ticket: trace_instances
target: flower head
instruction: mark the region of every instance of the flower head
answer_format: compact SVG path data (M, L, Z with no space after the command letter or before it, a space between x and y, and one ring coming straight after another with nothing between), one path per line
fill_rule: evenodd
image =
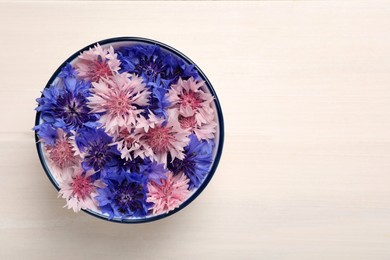
M47 145L54 145L56 141L57 137L57 129L52 126L51 124L47 123L43 123L38 125L37 125L32 129L36 131L36 132L41 141Z
M169 79L170 83L176 83L179 78L186 79L192 78L196 79L200 79L200 77L194 65L186 63L184 60L173 55L167 55L164 60L166 64L167 64L169 69L168 71Z
M88 98L88 106L91 110L91 112L98 113L103 113L100 118L99 121L106 130L108 132L112 134L116 131L118 127L126 127L135 126L137 115L143 111L139 107L148 105L148 98L150 93L146 90L145 85L140 77L133 75L129 76L128 74L118 74L106 79L102 79L98 82L93 82L93 88L91 88L92 96Z
M115 158L119 153L115 147L111 145L113 139L105 133L103 129L82 129L82 131L77 132L75 137L75 141L80 152L83 160L82 165L84 170L88 170L93 169L96 171L102 170L103 168L111 166L115 163Z
M136 157L131 160L120 159L118 160L117 171L119 172L121 171L130 173L131 172L136 173L140 173L140 168L144 163L145 160L140 157Z
M180 124L183 129L188 129L192 132L197 136L198 140L204 139L206 140L210 140L214 138L215 137L216 129L217 125L215 121L212 121L208 123L203 123L199 125L196 120L195 115L187 117L185 117L179 114L178 119L178 120Z
M89 171L85 172L81 167L75 167L74 171L58 185L60 186L59 196L66 199L66 205L68 209L72 208L76 213L82 209L88 209L97 210L97 202L93 199L97 194L97 188L103 188L104 184L99 180L92 180L90 176L95 173L93 171Z
M57 97L55 105L53 111L57 117L61 119L72 129L80 127L85 123L91 119L96 120L94 116L93 119L89 113L90 111L86 105L87 100L86 97L89 93L87 93L89 85L84 82L76 81L76 79L68 79L64 82L66 87L63 93Z
M150 82L149 81L148 86L151 90L152 94L150 98L149 106L146 107L146 110L152 111L156 116L166 118L167 114L166 113L167 108L171 105L167 98L167 91L169 88L169 81L162 79L161 78L159 74L155 82Z
M199 187L206 175L207 175L211 165L213 158L212 150L214 145L213 141L199 141L194 135L190 135L190 141L189 145L184 148L185 158L182 160L175 159L170 163L168 165L168 169L172 171L174 174L178 174L182 172L189 178L189 190Z
M138 135L140 142L145 148L146 150L151 149L152 153L152 157L159 163L166 163L168 154L169 154L173 161L173 159L177 158L181 160L184 158L184 147L188 144L189 140L188 135L189 135L189 131L181 128L178 121L173 120L177 115L177 110L173 109L167 111L168 117L167 122L159 118L152 116L147 120L146 128L141 129L137 129Z
M156 162L151 161L149 158L145 158L144 162L140 165L139 169L139 173L146 177L149 181L152 181L158 184L161 184L161 180L166 178L166 173L169 172L165 169L164 164L159 164Z
M176 78L188 79L192 77L193 78L197 80L201 78L200 77L197 70L196 70L194 65L190 64L186 64L183 60L180 60L179 65L180 69L178 70L180 71L177 75L179 76Z
M145 156L149 156L153 154L152 150L150 148L143 146L139 139L139 135L134 132L134 128L130 131L128 127L122 126L123 127L118 127L117 131L113 132L112 134L114 141L112 144L117 146L118 151L121 153L121 159L130 160L137 158L145 158Z
M76 70L73 67L70 63L67 63L62 69L58 75L59 78L75 78L77 74Z
M90 84L87 82L78 80L72 76L68 77L64 76L63 78L58 78L50 87L45 89L42 93L42 97L37 99L38 104L37 111L41 112L41 116L44 121L62 128L67 131L74 130L84 126L95 126L98 115L91 113L90 109L87 106L87 97L90 95L89 90ZM66 67L61 71L66 75L68 68Z
M182 59L162 49L156 45L145 45L139 44L128 47L123 47L118 50L118 57L122 64L122 68L121 72L127 71L128 72L135 73L142 76L147 82L154 82L159 77L172 83L176 82L179 77L186 79L192 77L199 78L198 73L193 65L188 64Z
M45 145L46 150L49 158L52 163L57 167L61 169L74 166L79 162L79 157L74 155L73 147L70 140L65 132L61 129L57 129L57 138L54 144Z
M128 217L142 217L147 215L150 204L146 202L146 192L145 190L146 180L143 176L134 173L122 174L116 174L114 173L109 175L103 180L107 187L98 189L98 196L95 197L102 212L108 214L110 219L117 217L122 219Z
M76 70L78 73L78 77L82 79L87 80L94 82L98 81L100 79L109 77L117 73L120 68L120 62L117 58L117 55L114 51L113 47L111 46L108 48L102 48L98 43L96 46L88 50L81 53L78 57L75 63Z
M72 167L80 163L80 157L74 153L74 147L71 139L69 135L60 128L53 128L49 123L43 123L33 128L36 130L39 137L39 141L43 143L43 149L47 164L49 167L51 172L56 179L60 181L68 175L72 171Z
M147 184L148 190L147 197L147 201L153 203L152 209L154 214L159 214L166 213L180 206L189 196L190 192L188 188L189 179L182 173L174 176L171 172L167 172L166 179L162 179L160 183L158 183L151 181Z
M160 47L156 45L135 45L135 46L119 48L118 52L118 56L122 64L122 71L126 71L131 73L135 73L143 77L147 81L154 81L159 75L165 79L171 75L169 73L172 69L170 64L165 62L167 55L165 52L161 51Z
M210 105L213 100L213 96L210 94L203 91L204 88L206 88L203 81L197 81L192 77L187 80L182 80L180 77L177 84L173 84L168 92L168 99L171 103L173 107L178 109L181 116L188 117L195 116L196 123L199 125L214 122L214 111Z

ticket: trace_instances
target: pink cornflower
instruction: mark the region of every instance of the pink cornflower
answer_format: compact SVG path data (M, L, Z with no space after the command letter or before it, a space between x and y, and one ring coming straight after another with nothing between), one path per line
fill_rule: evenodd
M145 147L141 144L139 140L139 136L136 135L133 130L130 130L126 127L122 127L118 129L114 135L114 141L113 145L117 145L117 149L121 152L121 157L122 159L131 160L134 158L138 157L145 158L145 156L149 156L153 154L152 150L149 148Z
M167 111L168 117L166 121L160 118L156 117L151 113L151 115L143 125L143 128L136 129L138 139L145 148L147 150L151 150L153 154L151 155L157 162L166 164L168 154L170 154L172 162L176 158L182 160L185 156L183 152L185 147L189 142L188 135L191 133L186 129L182 129L179 122L177 121L178 113L176 109L171 109Z
M161 179L161 185L154 183L156 182L150 181L147 185L148 190L147 197L147 202L152 202L153 204L152 210L154 214L159 214L166 213L180 206L189 196L190 192L188 188L189 179L182 172L174 176L171 172L167 172L167 179Z
M196 123L199 125L208 123L213 122L214 118L214 111L211 106L213 100L213 96L209 93L204 92L203 89L207 89L203 81L197 81L192 77L187 80L182 80L180 77L177 83L172 85L170 90L168 92L167 96L172 105L171 107L177 108L179 110L179 114L184 117L188 117L195 116Z
M97 194L96 188L103 188L104 184L99 180L94 181L89 177L95 172L91 171L88 171L84 173L81 167L75 167L72 173L66 178L62 180L59 184L60 187L59 196L66 199L66 205L65 205L68 209L72 208L76 213L82 209L88 209L97 210L97 204L94 198Z
M62 129L58 129L57 132L58 137L54 145L49 145L45 146L46 158L47 156L49 166L52 168L52 171L55 176L60 179L64 178L69 172L70 168L78 164L80 158L79 156L75 156L72 143L70 139L67 135Z
M113 75L119 71L120 67L120 62L117 58L117 55L114 51L113 47L111 46L108 48L102 48L98 43L96 46L88 50L81 53L78 57L74 65L78 73L78 77L82 79L91 81L96 82L102 78L106 78Z
M91 88L92 96L88 97L88 105L92 113L105 113L100 117L99 121L106 130L106 132L113 135L118 127L128 127L135 126L137 116L142 112L142 109L138 109L137 106L144 106L148 105L148 98L150 94L147 90L141 78L135 75L126 74L118 74L106 79L104 78L97 82L92 83L93 87Z
M214 120L208 123L202 123L201 125L197 124L195 117L195 115L188 117L186 117L179 115L178 120L180 124L183 129L190 129L190 131L193 131L198 139L199 140L203 139L208 140L213 139L215 136L217 124Z

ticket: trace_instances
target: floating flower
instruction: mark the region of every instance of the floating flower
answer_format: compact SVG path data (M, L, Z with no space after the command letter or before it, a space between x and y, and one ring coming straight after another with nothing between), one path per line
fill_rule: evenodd
M98 189L98 196L95 197L102 212L108 214L110 219L117 217L121 219L128 217L143 217L147 215L150 204L146 202L146 193L145 189L146 185L146 180L142 175L134 173L130 173L126 174L109 174L103 181L107 187Z
M108 48L102 48L98 43L96 46L88 50L81 53L78 57L75 63L76 70L78 73L78 77L82 79L91 81L96 82L103 78L107 78L117 73L120 68L120 62L117 58L117 55L114 51L113 47L111 46Z
M202 88L206 88L203 81L197 81L192 77L187 80L182 80L180 77L177 84L173 84L168 92L168 99L171 103L173 107L178 109L181 116L188 117L195 116L196 121L198 125L214 122L214 111L210 105L213 100L213 96L211 94L204 92Z
M151 117L147 120L150 128L144 132L138 132L140 141L146 150L151 149L153 152L152 156L157 162L166 164L168 153L173 161L176 157L181 160L184 159L184 147L188 144L189 140L188 136L190 131L184 130L180 127L179 121L173 120L176 116L177 119L177 110L173 109L167 111L168 117L167 121L164 121L159 118Z
M182 173L178 174L174 176L171 172L168 172L166 178L161 180L159 184L151 180L147 185L148 188L147 201L153 203L152 210L154 214L161 214L166 213L180 206L189 196L190 192L188 188L189 179Z
M182 172L189 178L189 190L199 187L210 168L212 161L213 156L212 151L214 146L214 142L200 141L193 135L190 135L190 141L189 145L184 148L185 152L185 157L183 160L175 159L170 163L168 165L168 169L174 173L174 174L178 174Z
M59 184L60 188L59 194L62 198L66 199L66 205L68 209L73 209L75 213L83 209L88 209L97 210L97 203L94 198L97 194L97 188L103 188L104 184L99 180L93 180L90 176L94 174L93 170L85 172L82 168L76 167L72 173L65 179Z
M119 153L115 147L111 145L113 139L105 133L103 129L85 129L76 133L75 141L80 152L83 160L82 165L83 169L88 170L93 169L96 171L102 170L103 168L111 166L115 163L115 158Z
M112 134L116 131L118 127L128 127L135 126L137 116L143 111L139 107L148 105L148 98L150 93L146 90L145 85L140 77L132 74L129 79L129 74L118 74L106 79L102 79L98 82L94 82L92 89L91 87L92 96L88 98L88 106L93 113L102 113L99 122L106 130L108 132Z

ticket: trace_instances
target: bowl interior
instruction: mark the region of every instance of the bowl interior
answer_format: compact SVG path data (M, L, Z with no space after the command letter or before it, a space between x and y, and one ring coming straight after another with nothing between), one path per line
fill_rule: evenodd
M128 218L122 219L114 217L111 221L125 223L134 223L147 222L163 218L175 213L182 209L194 200L202 191L205 188L212 177L218 165L222 151L223 145L224 129L222 111L216 94L210 82L198 66L183 54L169 46L153 40L131 37L122 37L120 38L116 38L104 40L85 47L67 59L56 71L48 82L46 88L53 84L55 82L60 71L67 63L74 64L79 54L84 51L98 44L99 44L103 47L111 46L115 49L125 46L140 45L157 45L164 51L169 52L182 60L188 64L194 65L200 77L204 80L207 87L207 91L214 96L214 100L211 105L214 110L217 124L215 136L215 146L213 150L213 161L210 167L209 172L199 187L191 191L190 196L177 208L165 214L154 215L150 215L140 218ZM41 142L38 142L39 138L35 135L37 143L36 144L39 157L45 171L51 181L57 190L59 190L59 183L55 176L52 173L52 167L45 151L44 146ZM98 210L85 209L84 211L92 215L103 219L108 220L108 215ZM43 120L39 111L37 112L36 119L36 125L40 124Z

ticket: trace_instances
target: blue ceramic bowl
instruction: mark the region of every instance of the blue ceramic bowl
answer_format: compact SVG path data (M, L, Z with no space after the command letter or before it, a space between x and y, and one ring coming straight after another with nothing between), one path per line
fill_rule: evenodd
M90 210L82 210L85 212L95 217L113 222L124 223L138 223L149 222L164 218L176 213L191 203L195 199L196 199L209 183L216 170L222 153L224 137L224 122L221 107L217 95L210 82L198 66L182 53L167 45L157 41L149 39L136 37L119 37L108 39L93 43L83 48L75 53L62 63L49 80L45 87L48 88L54 81L57 77L61 69L68 63L70 63L77 58L80 53L93 47L97 44L104 46L110 45L114 46L118 46L138 44L148 44L157 45L162 49L179 57L189 64L194 65L200 76L205 82L211 95L215 97L213 105L216 115L218 124L215 141L216 143L214 150L214 160L207 175L200 186L192 194L192 195L177 208L165 214L150 216L143 218L127 218L123 219L115 218L109 220L108 215L98 212ZM59 186L57 181L51 172L45 157L42 144L39 140L39 137L35 134L36 147L40 161L46 174L56 189L59 190ZM39 125L42 121L40 112L36 112L36 116L35 125Z

